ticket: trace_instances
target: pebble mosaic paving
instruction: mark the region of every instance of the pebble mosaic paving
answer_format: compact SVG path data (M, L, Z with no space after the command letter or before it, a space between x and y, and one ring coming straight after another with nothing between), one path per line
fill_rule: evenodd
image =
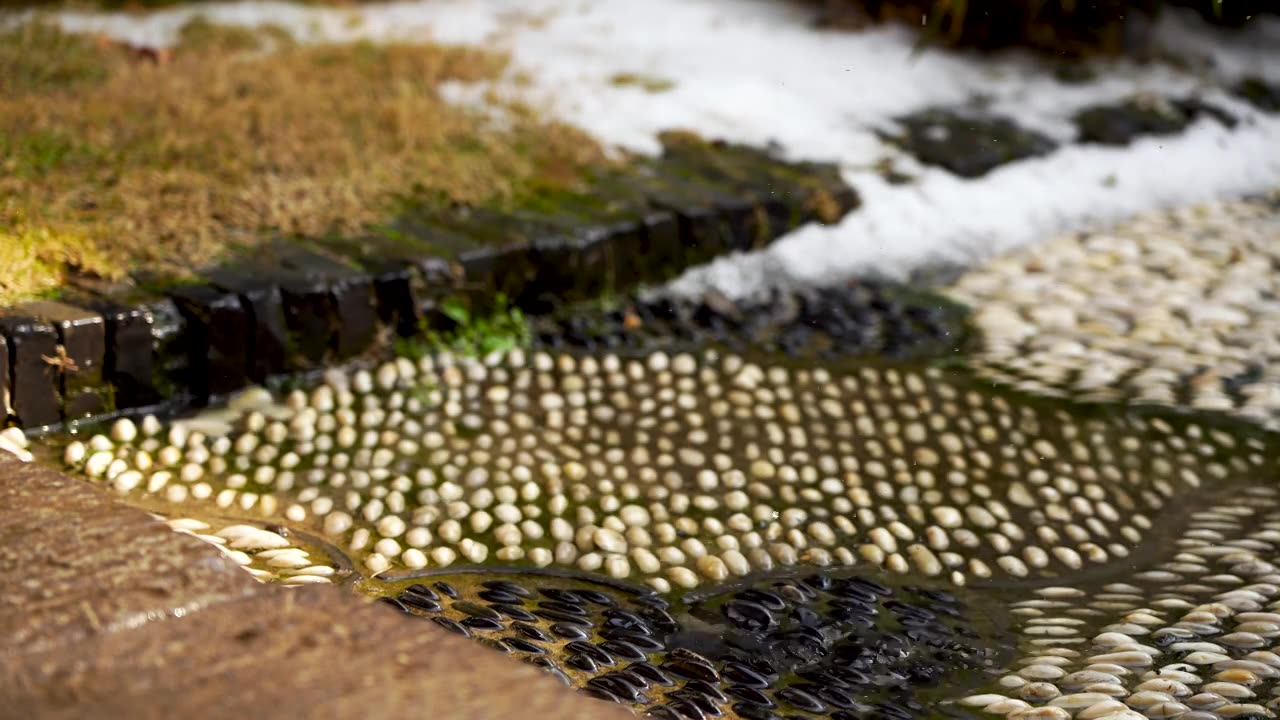
M224 407L168 422L144 416L30 447L213 544L259 579L277 584L343 584L413 617L536 664L579 691L660 718L888 717L1167 718L1272 717L1280 706L1280 573L1274 564L1280 535L1276 437L1250 413L1127 401L1118 383L1114 395L1073 400L1047 386L1012 381L993 370L999 337L983 324L998 302L978 306L975 369L958 362L944 313L923 325L911 310L925 295L897 302L868 285L847 306L790 298L794 311L756 323L770 332L742 332L751 315L719 298L688 307L639 304L613 318L546 322L535 347L474 358L434 355L327 373L312 385L287 392L245 391ZM1261 229L1272 205L1258 201L1138 220L1133 227L1178 227L1214 259L1236 256L1208 244L1223 213ZM889 333L836 342L803 309L820 305L837 317L863 306ZM959 280L956 289L994 289L1008 260ZM616 330L651 323L667 307L664 331L635 342ZM663 347L658 337L685 321L699 326ZM797 326L817 327L804 343L778 342ZM929 349L886 360L889 336L896 347ZM1142 285L1131 279L1116 286L1143 303ZM1043 260L1046 280L1071 263ZM1033 313L1020 322L1031 328L1052 326ZM1076 250L1081 267L1106 268ZM1194 276L1201 263L1172 266Z

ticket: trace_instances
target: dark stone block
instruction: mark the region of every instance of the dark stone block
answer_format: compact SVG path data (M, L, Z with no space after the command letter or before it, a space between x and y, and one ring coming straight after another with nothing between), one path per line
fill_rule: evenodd
M321 368L329 363L329 355L334 333L334 314L332 297L327 283L321 279L295 277L282 280L280 287L290 341L287 366L292 370L305 370Z
M659 172L636 175L632 180L648 197L654 206L670 216L648 227L641 253L646 282L660 282L673 278L692 264L704 262L744 244L740 231L746 228L745 213L754 206L751 200L739 198L701 183ZM741 212L738 231L732 226L734 212Z
M420 276L409 265L387 266L373 271L373 283L378 317L383 326L392 328L397 335L406 336L415 334L419 328L419 312Z
M151 336L151 314L145 307L120 305L94 297L87 296L77 300L77 304L90 307L102 316L102 347L102 378L111 388L116 409L128 409L158 405L162 398L154 385L155 366Z
M61 420L59 388L60 379L56 363L58 356L57 332L52 325L27 317L9 316L0 318L0 331L8 340L12 397L10 401L13 413L20 425L29 429L56 424Z
M901 147L924 164L941 167L966 179L979 177L1004 164L1049 153L1056 148L1055 143L1041 134L1022 128L1009 119L977 111L932 108L897 119L904 132L900 135L886 137L889 141Z
M1160 136L1176 134L1182 131L1201 115L1208 115L1227 127L1233 127L1237 120L1224 110L1194 98L1175 100L1142 97L1133 98L1117 104L1088 108L1077 114L1074 120L1082 142L1116 146L1126 145L1143 136Z
M116 406L121 409L148 407L161 402L164 398L155 383L156 366L154 358L152 325L153 321L152 313L144 307L100 305L96 308L102 313L106 323L106 347L103 377L114 387Z
M470 299L474 309L481 313L491 310L492 301L498 293L517 304L529 296L536 271L533 249L526 245L512 245L504 247L482 247L462 253L457 259L458 265L462 268L464 293Z
M300 286L305 288L309 309L321 313L327 305L316 296L321 292L326 293L328 314L322 321L327 327L328 349L340 360L348 359L366 351L371 347L378 334L379 325L372 278L335 260L296 247L281 254L281 259L285 268L302 279ZM315 358L315 347L310 347L306 356L310 359ZM323 323L318 319L312 322L317 328ZM296 342L303 343L303 338L296 337Z
M237 295L205 286L187 286L170 290L170 296L187 322L187 333L190 340L191 362L190 388L196 402L202 403L238 390L247 385L250 347L252 337L250 319Z
M1234 89L1234 93L1238 96L1264 112L1275 113L1280 112L1280 84L1268 83L1259 77L1249 77L1241 81Z
M215 286L225 291L236 293L247 316L247 322L250 329L248 375L253 382L261 383L271 376L283 373L287 370L288 334L285 316L284 302L278 287L240 268L228 267L213 270L205 273L206 278Z
M187 321L172 299L166 298L153 298L143 302L141 306L152 317L151 328L154 371L152 383L163 401L182 403L187 401L196 373L192 359L197 351L187 331Z
M0 425L4 425L6 420L10 413L10 389L11 381L9 363L9 352L8 343L4 336L0 333Z
M186 321L171 299L128 287L104 287L75 285L64 290L63 297L67 303L93 310L105 319L104 379L114 388L114 400L116 408L150 408L160 405L183 404L189 401L191 354L186 333Z
M519 304L536 312L545 312L560 304L596 297L616 287L616 254L608 228L584 228L575 235L547 238L535 241L531 262L535 271L534 277L528 284Z
M109 411L110 393L104 379L106 336L105 320L101 314L63 303L47 301L27 303L15 310L19 313L36 318L53 326L56 331L65 356L60 375L63 415L66 420L81 419Z
M403 336L414 334L420 329L421 308L429 299L430 292L425 283L420 267L423 262L440 256L441 249L422 239L389 229L382 230L392 236L377 234L345 238L325 238L319 241L324 248L354 265L370 277L373 288L375 310L380 324Z
M465 283L465 269L458 263L437 257L425 258L418 263L416 269L419 274L422 288L416 299L419 315L424 317L436 308L441 299L462 291Z
M334 347L337 357L342 360L349 359L369 350L377 336L379 324L375 301L374 286L371 278L366 276L349 278L333 284L334 307L338 323Z

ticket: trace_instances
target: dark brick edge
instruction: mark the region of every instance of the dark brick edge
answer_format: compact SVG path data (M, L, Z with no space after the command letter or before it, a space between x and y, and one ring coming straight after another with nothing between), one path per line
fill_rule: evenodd
M324 367L386 357L394 339L448 325L438 308L444 299L461 298L477 313L489 309L499 292L525 311L545 311L551 306L669 280L687 268L730 252L762 248L803 223L834 221L858 207L860 199L831 165L785 163L754 150L745 177L726 170L716 153L732 154L744 149L708 143L708 171L683 188L640 184L644 207L627 209L625 218L593 216L581 227L542 230L517 242L468 249L451 254L402 252L382 254L377 239L349 243L342 258L301 243L276 243L282 254L261 258L257 264L218 268L201 273L202 282L157 291L87 286L67 287L57 302L28 303L0 311L0 422L38 434L128 413L169 412L208 405L244 387L313 372ZM411 242L445 248L429 224L408 233ZM98 379L87 384L81 374L92 367ZM440 232L457 234L456 223ZM690 159L676 150L677 163Z

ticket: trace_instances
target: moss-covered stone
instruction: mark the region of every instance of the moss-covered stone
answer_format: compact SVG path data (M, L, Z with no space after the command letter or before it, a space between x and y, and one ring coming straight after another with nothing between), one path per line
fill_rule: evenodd
M980 111L958 109L932 108L897 119L904 132L897 135L886 135L887 139L904 149L924 164L941 167L961 177L974 178L984 175L998 167L1015 161L1046 154L1055 149L1056 144L1045 136L1021 127L1010 119Z
M1234 90L1235 94L1261 110L1272 113L1280 112L1280 84L1269 83L1260 77L1248 77L1238 83Z
M76 420L103 413L108 409L109 392L103 375L106 347L106 324L102 314L59 302L39 301L18 306L16 312L33 317L52 326L56 330L59 348L55 366L59 377L63 417L67 420Z
M1220 108L1194 98L1175 100L1159 97L1137 96L1116 104L1091 107L1079 112L1074 119L1081 142L1117 146L1126 145L1143 136L1171 135L1180 132L1199 117L1206 115L1227 126L1234 126L1236 119Z

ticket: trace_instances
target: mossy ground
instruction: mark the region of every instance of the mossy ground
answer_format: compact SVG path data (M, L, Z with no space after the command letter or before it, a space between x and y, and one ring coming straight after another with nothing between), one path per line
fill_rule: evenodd
M193 21L171 52L144 52L33 23L0 33L0 267L0 303L8 303L55 289L69 272L117 280L138 272L176 277L254 247L267 235L308 236L355 232L388 219L407 197L465 204L500 202L534 183L541 187L571 182L585 168L605 163L601 147L578 130L544 120L520 102L489 97L488 109L461 107L442 98L442 85L493 80L505 72L506 57L480 49L429 44L372 44L295 45L281 29L249 31Z

